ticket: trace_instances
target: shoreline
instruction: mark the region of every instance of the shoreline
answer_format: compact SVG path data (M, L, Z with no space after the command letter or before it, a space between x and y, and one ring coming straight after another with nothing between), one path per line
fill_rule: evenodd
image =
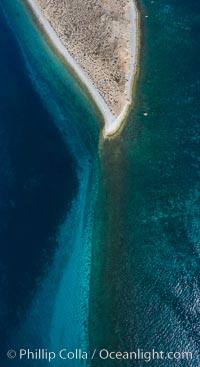
M133 86L137 72L138 58L139 41L138 32L139 34L138 17L139 19L138 11L135 0L130 0L130 8L132 25L131 38L131 66L128 79L127 101L123 109L119 115L115 116L111 111L104 99L94 85L92 81L70 54L66 48L63 44L51 25L48 20L47 20L38 6L35 0L26 0L36 18L38 22L43 28L49 39L52 42L53 46L59 53L74 72L76 77L78 77L82 83L83 83L98 109L101 113L104 121L103 134L104 139L111 137L119 131L123 124L126 118L132 102L132 92Z
M113 138L117 135L120 134L127 119L130 110L133 104L133 100L135 87L137 81L139 70L139 64L140 42L140 34L141 36L140 27L140 16L138 6L136 0L130 0L131 12L132 25L131 42L131 59L132 59L130 72L129 74L128 83L127 102L119 116L115 119L120 121L116 125L115 129L111 132L105 135L103 130L103 135L104 139L109 138Z

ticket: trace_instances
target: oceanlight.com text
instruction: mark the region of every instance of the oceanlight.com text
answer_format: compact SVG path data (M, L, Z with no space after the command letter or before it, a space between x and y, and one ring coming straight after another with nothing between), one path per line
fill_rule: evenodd
M105 348L100 350L96 349L90 352L78 348L74 350L70 350L66 348L61 349L58 351L56 351L40 348L32 350L33 349L21 349L17 350L11 349L7 351L7 357L10 359L27 360L45 360L50 363L59 358L60 362L81 360L99 360L128 360L137 361L142 360L148 363L153 360L172 360L176 361L185 360L193 360L192 352L186 351L170 351L166 352L162 351L156 351L154 348L150 351L146 351L142 349L138 349L134 351L112 351Z

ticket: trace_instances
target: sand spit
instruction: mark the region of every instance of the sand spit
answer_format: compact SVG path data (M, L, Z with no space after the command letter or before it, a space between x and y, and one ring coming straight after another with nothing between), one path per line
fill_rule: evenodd
M137 25L138 15L136 7L133 0L112 0L112 6L110 0L60 0L58 3L53 0L27 0L39 22L49 37L54 46L72 68L80 79L85 85L95 101L103 116L105 121L104 136L113 135L120 127L128 111L132 97L132 88L137 65L138 33Z

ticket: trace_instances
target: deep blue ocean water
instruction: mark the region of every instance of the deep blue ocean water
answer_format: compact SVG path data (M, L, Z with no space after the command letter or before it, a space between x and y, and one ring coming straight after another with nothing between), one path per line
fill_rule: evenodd
M90 324L90 340L92 349L97 345L101 347L109 346L111 350L133 350L174 352L189 351L193 353L193 359L155 361L118 361L115 365L126 366L189 366L198 367L200 362L199 350L200 315L199 311L200 289L199 271L200 241L199 233L200 223L199 148L200 126L200 106L199 101L200 87L200 3L195 0L171 0L153 1L138 1L141 13L142 43L140 59L140 71L136 91L134 105L128 121L119 139L102 145L102 151L104 186L100 194L98 220L95 224L95 238L99 240L94 249L91 291ZM114 366L113 361L95 361L92 366Z
M1 82L0 99L0 108L1 134L0 143L1 148L0 210L1 278L1 344L8 332L10 324L19 323L19 312L24 312L35 286L38 277L42 276L43 266L51 262L56 244L55 233L56 228L63 220L63 216L70 207L72 201L78 190L78 181L76 171L76 163L66 146L60 132L56 129L48 112L42 104L27 75L21 55L11 32L7 25L1 11L0 26L1 42L0 75Z
M92 208L96 193L96 179L98 143L98 128L97 115L93 106L88 110L89 99L49 46L21 1L2 1L0 9L0 78L1 82L0 95L0 237L1 260L0 265L0 310L1 362L4 367L14 365L15 361L9 361L5 351L11 347L16 349L25 346L33 348L45 348L56 350L66 344L70 348L87 345L86 325L89 282L91 245L89 235L92 227ZM22 366L32 366L32 361L20 361ZM49 364L43 360L42 365Z
M98 159L99 118L93 104L50 47L21 1L0 0L6 19L0 11L0 56L0 148L1 152L0 189L0 216L1 280L0 287L1 299L0 316L2 361L3 367L19 367L16 361L8 361L5 356L6 349L24 347L36 348L40 347L56 350L67 346L69 350L78 347L87 348L108 348L112 350L135 350L192 351L194 356L193 360L168 361L149 361L150 366L164 366L199 367L200 297L199 264L199 148L200 24L200 7L199 2L186 0L140 1L142 36L142 46L140 58L140 72L136 89L135 102L124 130L117 140L103 142L100 147L101 171ZM102 361L95 359L91 366L147 366L146 361ZM21 361L21 367L50 365L45 361ZM68 367L83 365L80 361L67 362ZM62 367L59 361L55 361L54 366Z

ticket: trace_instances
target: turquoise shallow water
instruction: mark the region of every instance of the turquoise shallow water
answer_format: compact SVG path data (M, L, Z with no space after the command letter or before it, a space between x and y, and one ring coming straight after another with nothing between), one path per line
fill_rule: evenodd
M99 238L93 256L93 265L90 316L90 340L93 348L97 344L101 348L107 346L112 350L135 350L139 348L145 351L187 351L193 352L193 360L159 360L116 361L116 365L163 366L199 366L199 295L199 161L199 92L200 74L199 3L195 1L171 1L139 1L143 29L140 73L136 93L135 104L127 124L119 139L103 145L102 149L103 173L105 180L99 199L105 206L98 209L103 215L95 227L95 238ZM99 361L95 360L93 366L113 366L113 361Z
M23 308L18 308L17 316L12 308L9 313L15 318L15 323L10 322L4 348L17 348L21 346L35 348L41 347L56 350L67 346L70 350L80 346L84 349L105 348L116 351L135 350L189 351L193 352L193 360L180 360L148 361L149 366L199 366L199 182L199 87L200 83L199 56L199 4L195 1L140 1L142 24L142 43L140 71L134 105L127 123L120 137L100 144L100 164L98 154L99 120L93 105L50 48L20 1L2 0L1 4L18 45L18 51L21 55L20 62L9 66L16 74L22 77L8 92L14 96L21 89L37 101L37 115L33 115L30 126L35 126L34 119L39 121L34 137L41 134L39 126L45 121L41 141L49 137L49 145L59 152L58 146L62 147L55 164L47 170L46 184L52 181L59 159L67 170L66 176L62 175L62 180L68 184L67 191L62 186L62 194L52 212L57 214L44 232L47 250L38 267L38 273L31 278L31 272L23 273L30 281L37 280L29 286L29 296ZM106 360L95 358L91 363L92 367L107 366L146 366L147 362L143 360L134 361ZM46 202L58 191L61 175L57 172L58 181L55 181ZM20 364L26 367L31 366L50 365L45 361L24 362ZM87 365L84 361L68 361L67 366ZM47 217L44 211L38 210L41 223ZM48 160L48 156L39 172L40 179ZM19 64L28 77L24 83ZM37 140L37 145L31 147L35 157L39 144ZM4 367L13 365L13 361L5 360ZM62 207L62 196L68 198ZM31 230L35 231L35 218ZM16 205L12 200L9 209ZM60 367L60 360L53 364ZM28 152L22 144L22 151ZM15 59L20 60L16 51ZM23 162L19 154L18 162ZM71 185L66 177L71 177Z
M19 185L16 185L17 205L9 192L7 198L11 201L7 216L11 216L14 205L23 217L19 220L13 215L12 222L8 224L8 230L13 232L16 221L16 237L11 238L5 235L1 247L5 250L8 245L14 253L13 262L19 264L8 270L2 258L3 291L10 275L9 292L14 295L10 300L8 317L5 322L4 308L8 307L8 298L2 298L1 312L4 319L2 361L4 367L13 365L14 361L8 361L5 350L11 348L45 348L56 351L63 347L73 350L77 347L87 349L88 345L87 325L91 253L91 237L94 208L98 186L98 145L99 123L96 112L88 97L69 73L48 44L43 34L38 29L28 11L21 1L2 1L1 6L5 19L1 16L3 49L8 61L2 59L2 75L6 68L5 81L10 99L5 96L3 103L3 109L14 109L6 120L1 116L2 131L6 122L15 127L12 139L10 130L7 137L9 144L4 156L12 160L10 176L5 172L5 186L10 180L14 191L15 183L13 175L19 174ZM49 365L48 361L21 361L21 366L42 365ZM22 170L30 172L24 179L33 183L24 199L27 182L23 182ZM11 149L14 145L18 151L15 163ZM37 232L37 220L42 231ZM6 220L6 216L2 221L2 229ZM22 157L27 155L27 161L24 162ZM38 169L36 165L37 158L40 164ZM33 201L35 210L33 216L32 203ZM38 245L38 254L33 250ZM15 272L19 272L20 267L19 281ZM59 365L59 360L54 362L54 366ZM39 198L37 190L42 192ZM6 94L2 87L2 95ZM8 50L12 45L13 51ZM7 168L6 164L2 177ZM19 232L24 233L20 238Z

